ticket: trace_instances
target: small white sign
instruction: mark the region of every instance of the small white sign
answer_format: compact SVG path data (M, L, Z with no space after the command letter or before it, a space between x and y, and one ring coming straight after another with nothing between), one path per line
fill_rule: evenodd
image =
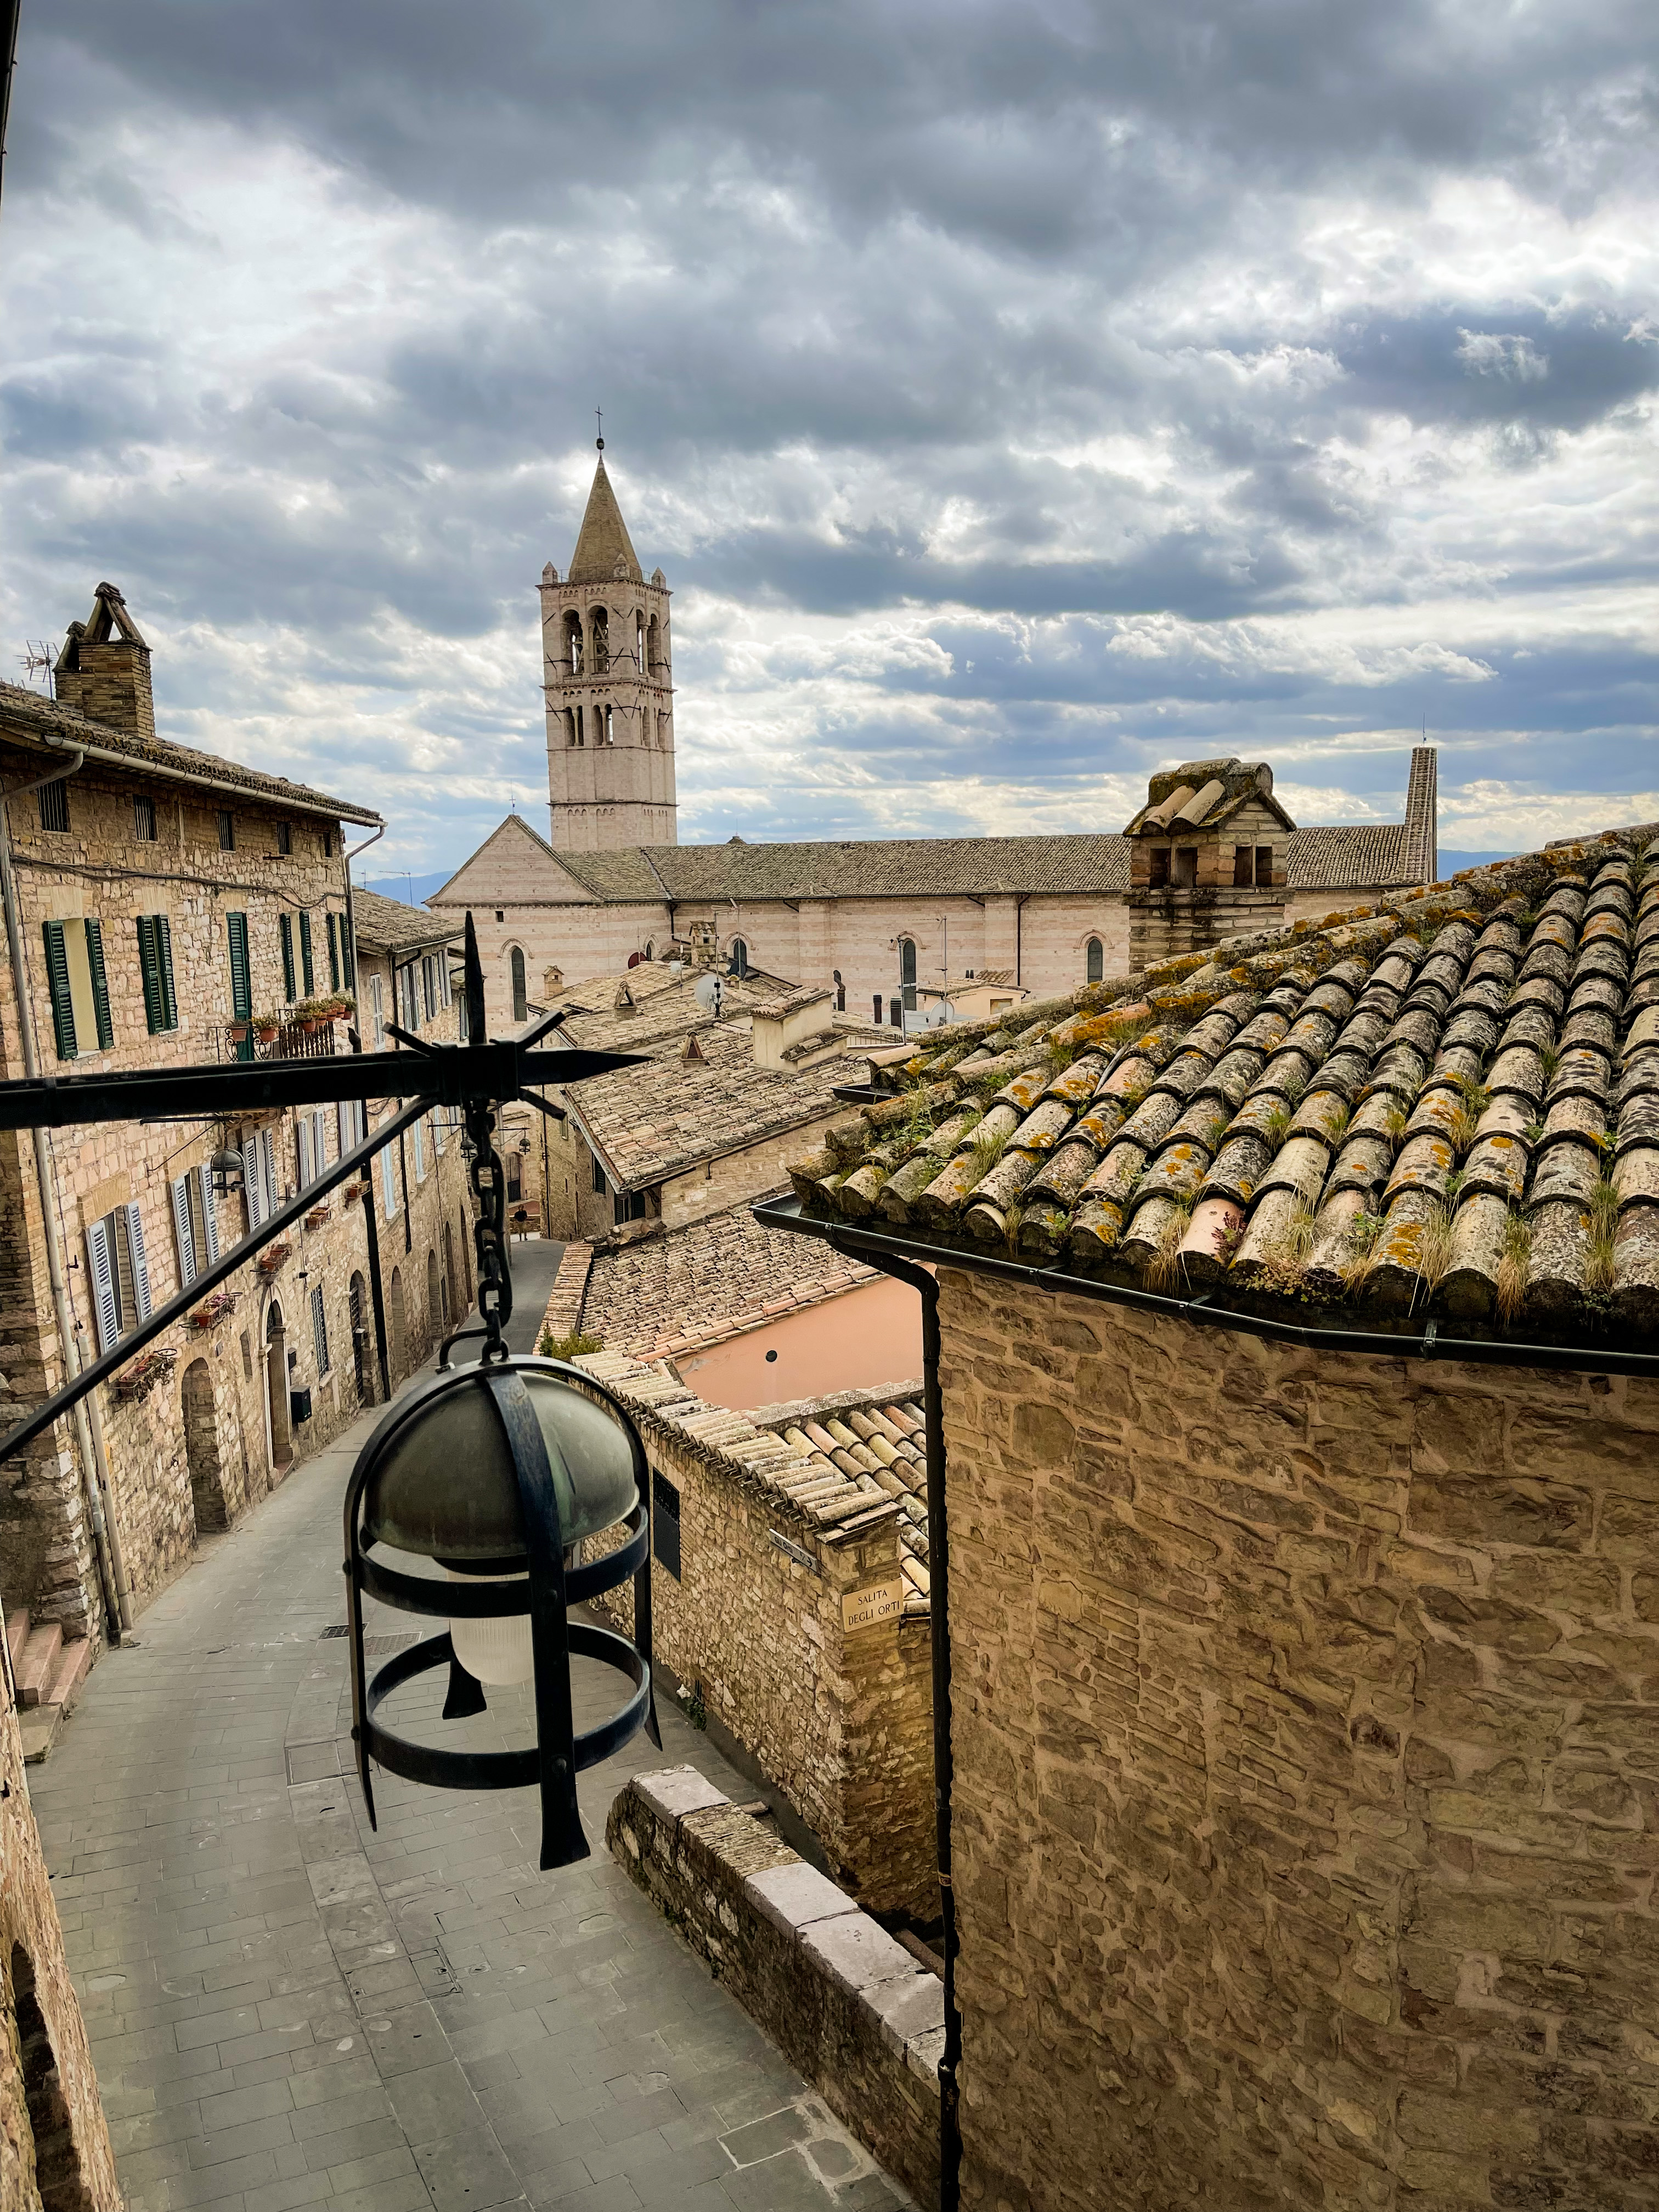
M899 1618L902 1614L906 1587L902 1576L895 1576L877 1584L842 1595L843 1631L848 1632Z

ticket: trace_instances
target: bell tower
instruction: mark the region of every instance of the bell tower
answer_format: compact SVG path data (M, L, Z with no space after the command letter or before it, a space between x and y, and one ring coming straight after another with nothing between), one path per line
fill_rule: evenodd
M644 579L604 465L602 436L596 442L600 455L570 568L562 580L550 562L543 571L540 590L552 844L556 850L592 850L677 842L669 592L660 568Z

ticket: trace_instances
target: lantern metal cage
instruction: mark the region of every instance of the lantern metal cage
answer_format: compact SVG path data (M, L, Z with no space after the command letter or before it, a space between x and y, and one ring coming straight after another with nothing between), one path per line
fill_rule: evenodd
M544 1871L589 1856L577 1803L576 1775L610 1756L641 1729L660 1748L651 1675L650 1474L640 1434L622 1401L599 1381L567 1363L523 1355L491 1358L439 1372L388 1409L358 1455L344 1498L344 1524L354 1738L366 1808L375 1826L370 1762L417 1784L468 1790L540 1788ZM385 1726L376 1715L392 1692L429 1669L448 1666L446 1719L484 1711L484 1687L458 1655L451 1628L416 1644L367 1676L363 1625L365 1594L399 1611L465 1624L514 1623L527 1616L538 1741L531 1748L471 1752L415 1741ZM573 1722L571 1657L592 1659L626 1675L630 1694L605 1721L578 1734ZM568 1616L568 1610L633 1578L633 1637ZM449 1579L406 1573L371 1555L377 1544L432 1557ZM578 1559L583 1538L622 1528L617 1547L586 1564Z

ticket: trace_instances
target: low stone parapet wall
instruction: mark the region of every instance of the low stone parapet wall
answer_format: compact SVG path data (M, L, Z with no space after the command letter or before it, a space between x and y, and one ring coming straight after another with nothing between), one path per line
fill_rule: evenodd
M944 2043L943 1985L848 1897L690 1765L635 1778L612 1803L606 1840L618 1863L889 2173L928 2208L939 2204L939 2062Z

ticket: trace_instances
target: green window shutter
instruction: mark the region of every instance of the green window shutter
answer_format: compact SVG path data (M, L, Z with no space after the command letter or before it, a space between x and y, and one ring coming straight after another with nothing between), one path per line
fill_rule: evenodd
M250 1019L252 1009L246 914L240 912L228 912L226 916L228 944L231 974L233 1018L240 1020Z
M347 989L355 992L357 980L356 973L354 945L347 917L343 915L340 918L339 927L342 964L344 985Z
M153 1036L167 1027L156 945L155 916L139 915L136 926L148 1031Z
M301 912L299 919L303 993L307 999L313 997L315 990L311 917L307 912Z
M279 916L279 929L285 1000L291 1003L296 997L292 924L291 917L285 913Z
M43 923L46 970L56 1036L57 1055L61 1060L74 1060L78 1054L64 941L64 923L48 921Z
M100 921L88 918L82 923L94 1005L99 1048L106 1051L113 1047L113 1032Z
M155 941L161 995L165 1028L172 1031L179 1026L174 983L169 920L165 915L154 917Z
M337 926L337 917L331 909L325 916L330 983L331 990L337 992L341 986Z

